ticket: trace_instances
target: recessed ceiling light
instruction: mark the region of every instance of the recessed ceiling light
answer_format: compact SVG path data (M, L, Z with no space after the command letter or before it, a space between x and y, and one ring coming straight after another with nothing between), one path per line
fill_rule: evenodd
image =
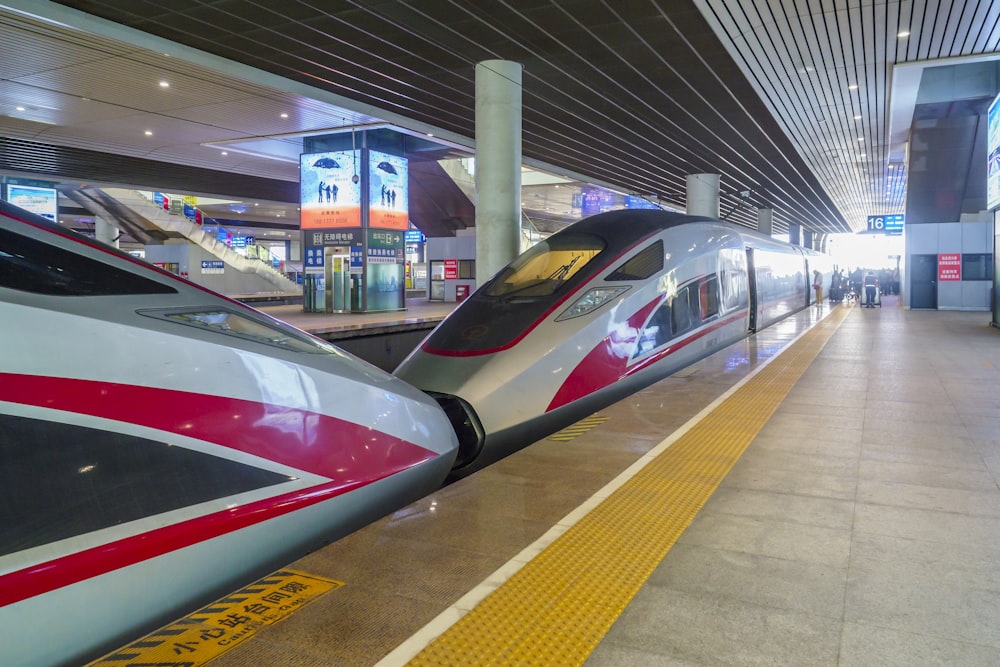
M857 84L852 84L848 86L849 91L850 90L855 90L859 87L858 86Z
M153 134L154 133L150 130L147 130L143 133L147 136L152 136Z
M863 118L862 117L861 115L855 115L854 118L855 120L859 120Z
M221 154L223 156L227 156L228 154L228 152L226 151L222 151Z
M898 33L897 32L897 37L902 38L908 37L910 34L910 32L905 30Z
M17 106L16 109L17 111L22 112L26 110L26 108L22 106Z
M170 86L169 82L165 80L161 80L158 85L163 88L166 88Z
M286 113L282 113L281 112L280 117L284 119L288 118L288 114Z
M864 141L864 138L862 137L858 137L857 141L862 142Z

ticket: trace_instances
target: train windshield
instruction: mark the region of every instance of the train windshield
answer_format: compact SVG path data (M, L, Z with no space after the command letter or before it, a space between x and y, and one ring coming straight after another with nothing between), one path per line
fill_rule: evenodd
M494 278L483 292L488 296L504 298L513 297L529 298L547 296L554 293L606 247L605 241L596 236L585 234L559 234L539 243L513 261Z

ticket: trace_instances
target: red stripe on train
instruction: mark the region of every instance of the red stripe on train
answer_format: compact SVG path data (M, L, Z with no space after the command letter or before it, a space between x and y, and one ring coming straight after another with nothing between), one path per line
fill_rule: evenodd
M0 373L0 400L94 416L152 428L214 443L343 483L366 482L435 458L436 454L415 444L363 425L304 409L220 396L100 381L5 373Z

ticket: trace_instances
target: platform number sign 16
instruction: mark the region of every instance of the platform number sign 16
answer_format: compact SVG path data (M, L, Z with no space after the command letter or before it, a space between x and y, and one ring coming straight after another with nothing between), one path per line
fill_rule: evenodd
M904 218L904 214L896 214L892 215L868 216L867 221L867 231L870 233L897 234L901 234L903 230Z

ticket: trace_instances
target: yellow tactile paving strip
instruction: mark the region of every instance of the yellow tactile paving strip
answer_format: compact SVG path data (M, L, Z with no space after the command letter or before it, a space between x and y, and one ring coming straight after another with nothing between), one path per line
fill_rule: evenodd
M619 488L422 651L408 664L416 666L461 665L582 665L783 400L851 310L838 308L768 364Z

